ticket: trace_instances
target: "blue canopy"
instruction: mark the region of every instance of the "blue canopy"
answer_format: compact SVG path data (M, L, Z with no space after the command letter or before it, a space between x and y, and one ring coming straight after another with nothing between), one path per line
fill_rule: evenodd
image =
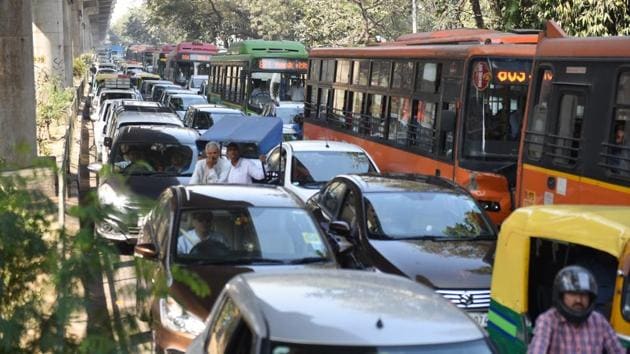
M210 141L214 141L225 145L226 144L232 142L239 144L242 157L249 158L256 158L261 154L265 154L273 148L282 142L282 132L283 124L281 118L271 117L248 117L244 118L240 117L225 117L217 122L212 126L202 135L196 140L199 151L203 151L205 144Z

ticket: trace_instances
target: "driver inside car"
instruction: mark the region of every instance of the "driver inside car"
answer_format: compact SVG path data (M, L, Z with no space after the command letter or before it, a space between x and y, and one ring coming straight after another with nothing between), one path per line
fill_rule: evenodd
M191 223L193 227L192 229L182 232L177 241L177 250L178 254L188 254L193 253L193 248L201 249L204 244L209 244L214 243L227 249L226 239L225 235L215 230L213 226L213 216L212 212L193 212Z

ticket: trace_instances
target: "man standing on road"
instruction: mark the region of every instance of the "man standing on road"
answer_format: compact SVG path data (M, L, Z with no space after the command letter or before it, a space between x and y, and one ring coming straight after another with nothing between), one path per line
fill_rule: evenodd
M609 354L625 353L613 330L605 317L597 312L593 312L598 287L592 274L585 268L578 266L568 266L559 271L554 281L553 290L553 307L542 314L537 318L534 330L534 336L528 348L528 353L538 354L555 353L579 353L592 354L605 352Z
M226 181L227 176L230 166L228 161L220 157L220 148L218 143L214 142L208 142L205 147L206 159L201 159L196 163L194 171L190 180L189 184L200 184L221 183Z
M260 180L265 177L264 170L262 164L264 164L267 156L263 155L260 156L261 165L254 160L242 159L240 155L240 150L238 144L234 143L227 144L227 156L230 163L230 167L227 178L227 183L244 184L251 184L253 179Z

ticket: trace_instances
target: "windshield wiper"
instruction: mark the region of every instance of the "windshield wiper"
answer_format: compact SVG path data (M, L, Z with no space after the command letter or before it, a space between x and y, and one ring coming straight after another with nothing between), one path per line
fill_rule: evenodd
M260 258L248 258L226 259L220 259L216 260L208 259L201 259L197 258L193 259L183 258L179 258L179 261L188 265L242 265L265 264L287 264L287 262L283 260L276 259Z
M447 236L425 235L415 236L400 238L396 238L396 240L418 240L441 241L461 241L482 240L493 240L497 238L492 235L470 236Z
M306 264L315 263L326 262L331 261L327 258L323 257L305 257L303 258L293 259L289 261L289 264Z

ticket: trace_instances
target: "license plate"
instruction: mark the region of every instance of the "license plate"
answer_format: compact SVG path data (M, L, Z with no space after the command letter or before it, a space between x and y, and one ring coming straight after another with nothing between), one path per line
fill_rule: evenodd
M470 312L472 313L468 313L470 317L478 323L481 327L486 328L487 324L487 313Z

